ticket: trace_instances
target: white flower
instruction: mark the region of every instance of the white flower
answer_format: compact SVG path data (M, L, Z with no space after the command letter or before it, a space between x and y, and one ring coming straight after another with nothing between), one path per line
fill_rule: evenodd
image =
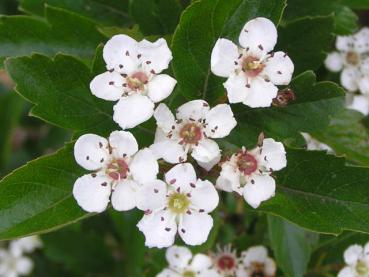
M172 54L165 40L162 37L153 43L145 40L138 42L126 35L115 35L106 44L103 51L103 56L108 71L95 77L90 84L90 88L93 94L100 98L111 101L119 101L114 107L114 112L113 119L120 125L122 129L132 128L151 118L154 111L154 103L159 102L168 97L172 92L176 84L176 80L166 74L158 74L167 68L172 58Z
M248 204L255 208L259 206L261 202L269 199L274 196L276 187L274 178L271 175L272 171L278 171L286 166L286 153L283 144L272 139L268 138L269 139L264 139L261 147L257 147L249 151L244 148L240 152L233 154L229 160L224 162L219 176L216 183L217 188L230 192L234 191L243 196Z
M364 247L357 245L352 245L345 250L344 255L344 259L347 266L346 266L339 272L338 277L369 277L369 242Z
M108 140L100 136L92 134L87 134L80 137L75 144L74 149L74 155L77 163L85 169L94 171L93 173L87 174L77 179L74 185L73 194L78 203L85 211L92 212L101 212L105 210L111 198L113 208L119 211L130 210L136 206L136 192L142 184L155 180L158 172L158 164L154 156L150 150L146 148L139 151L136 139L130 132L120 131L115 131L110 134Z
M207 256L203 254L197 254L193 257L191 252L188 248L184 247L176 246L172 246L167 249L166 254L166 258L168 262L169 267L165 269L156 276L159 277L221 277L212 267L211 259Z
M241 253L241 259L242 263L239 266L236 276L248 277L259 276L270 277L274 277L276 272L276 266L274 260L268 257L267 249L263 246L255 246L248 249L248 250Z
M336 43L336 51L329 53L325 61L325 65L330 71L335 72L342 71L340 77L341 85L351 92L359 90L363 93L369 93L369 59L365 53L369 51L369 28L364 28L353 36L337 36Z
M277 31L275 25L269 20L265 18L259 17L247 22L240 33L239 42L242 48L239 47L230 40L221 38L216 42L211 55L211 70L215 75L228 78L224 85L227 91L229 103L242 103L254 108L259 107L269 107L272 103L273 98L277 97L278 85L288 85L291 80L294 69L294 65L286 53L279 51L274 53L270 53L274 48L277 41Z
M236 271L238 267L238 259L236 251L232 249L231 245L228 245L222 248L221 249L218 245L217 247L217 251L215 253L211 253L210 256L211 256L214 267L218 272L221 276L228 277L235 276Z
M334 152L332 148L326 144L323 143L313 138L310 134L302 132L301 133L301 134L304 138L306 142L308 151L309 150L325 150L329 153L333 153Z
M175 166L165 174L165 182L158 180L142 187L139 192L137 198L137 207L145 211L145 215L137 225L140 231L144 233L146 240L145 244L149 247L156 247L161 248L173 245L177 231L185 243L189 245L198 245L205 242L213 225L213 220L209 213L217 207L219 201L219 197L216 190L211 182L197 179L195 171L192 165L188 163L183 163Z
M17 255L21 255L23 253L30 253L34 251L35 249L43 247L42 246L42 242L38 236L32 236L28 237L25 237L20 239L14 240L10 242L9 247L13 253L17 253Z
M169 109L165 104L160 104L155 111L154 116L157 122L158 127L156 132L154 144L150 147L158 158L162 158L169 163L179 163L187 160L187 153L191 152L192 157L197 161L199 165L209 171L220 159L220 150L218 144L210 138L222 138L228 135L237 124L230 106L226 104L220 104L211 109L206 101L200 100L194 100L184 104L177 109L176 119Z
M349 105L348 103L347 108L358 111L359 112L366 116L367 115L369 114L369 94L364 94L366 95L353 95L351 99L349 101Z
M10 248L9 250L0 249L0 276L3 277L11 277L24 276L28 275L32 272L33 266L33 262L30 258L23 256L21 252L17 251L13 252Z

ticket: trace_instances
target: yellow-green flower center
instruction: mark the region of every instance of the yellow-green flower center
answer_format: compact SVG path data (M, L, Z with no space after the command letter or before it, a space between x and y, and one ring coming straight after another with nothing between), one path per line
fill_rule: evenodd
M355 269L359 276L365 276L369 273L369 269L367 265L364 261L360 260L359 260L356 265Z
M359 62L359 55L355 52L348 52L346 55L346 59L347 63L354 65L358 64Z
M190 204L190 202L187 195L186 194L178 193L176 192L169 196L168 203L168 208L173 212L179 214L184 213L187 211Z
M196 277L196 273L192 271L186 271L181 275L184 277Z

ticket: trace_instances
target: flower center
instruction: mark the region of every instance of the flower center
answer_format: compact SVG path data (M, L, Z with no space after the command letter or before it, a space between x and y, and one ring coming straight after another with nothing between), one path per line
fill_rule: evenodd
M196 144L201 140L202 136L202 131L200 127L197 124L193 123L186 123L181 129L179 133L179 135L183 142L187 144Z
M111 178L114 180L120 180L126 178L128 174L129 170L129 168L127 164L124 160L120 159L116 159L118 160L114 160L107 166L106 170L106 174Z
M183 271L182 277L196 277L196 273L192 271L188 271L188 270L184 272Z
M364 262L365 261L359 260L356 265L355 269L358 275L361 276L366 276L369 272L369 270L366 263Z
M263 271L254 271L251 275L251 277L265 277L265 275Z
M168 208L174 213L181 214L186 212L190 204L190 202L186 194L178 193L177 192L170 195L170 196L168 200Z
M255 77L261 73L265 66L264 65L258 58L251 56L245 57L242 63L242 69L248 77Z
M264 265L259 263L252 263L252 271L253 269L251 276L252 277L264 277L267 275L264 272Z
M217 264L219 269L223 271L228 271L234 268L236 264L235 261L235 260L232 256L226 255L223 256L218 259L218 260Z
M128 87L133 90L142 90L144 89L144 85L147 84L148 80L148 76L143 72L137 72L126 78Z
M346 54L346 59L347 63L351 64L352 65L357 65L359 62L359 55L355 52L351 52L351 51Z
M257 161L254 156L245 152L246 153L241 153L238 157L237 165L239 170L245 175L250 175L257 170L258 165Z

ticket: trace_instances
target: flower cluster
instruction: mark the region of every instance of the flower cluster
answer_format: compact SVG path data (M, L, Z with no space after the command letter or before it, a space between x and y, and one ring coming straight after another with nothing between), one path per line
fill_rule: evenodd
M159 277L179 277L183 276L188 277L200 276L205 277L251 277L256 276L275 277L276 267L274 260L268 256L267 249L263 246L254 246L241 253L240 257L238 257L236 251L232 250L230 246L228 246L223 249L218 247L218 251L214 253L212 251L209 255L201 254L197 254L193 256L191 252L188 248L179 246L172 246L166 250L166 258L169 265L156 276Z
M79 137L74 146L75 161L82 167L90 172L78 178L74 183L73 194L79 205L87 212L103 212L110 203L115 210L122 211L138 208L144 212L143 218L138 222L137 227L145 236L147 247L168 247L174 244L177 233L187 245L198 245L205 242L213 226L213 220L210 214L218 206L219 198L216 188L241 194L250 205L255 208L275 194L275 181L271 173L286 166L286 154L283 144L270 138L264 140L261 145L251 150L242 149L221 162L221 171L215 187L210 181L197 178L196 169L218 173L216 165L222 160L222 152L216 140L228 136L237 124L230 105L222 103L212 107L205 101L200 99L187 102L177 108L174 115L168 106L162 102L155 109L155 104L168 97L174 88L176 81L168 75L159 73L168 68L172 55L164 39L158 39L154 44L145 40L138 42L125 35L118 35L109 40L104 48L103 55L108 71L95 77L90 84L91 92L98 97L112 101L118 101L114 108L113 118L123 130L113 131L107 139L95 134L86 134ZM252 107L263 107L270 106L279 89L275 85L286 85L290 82L293 71L293 64L287 55L282 52L271 53L277 38L276 28L272 22L265 18L257 18L246 23L240 36L240 44L246 49L239 49L230 41L221 39L216 43L212 55L211 67L215 74L229 77L225 85L230 103L242 102ZM157 127L153 144L149 147L140 149L134 135L125 129L133 128L151 118L155 118ZM188 154L196 161L195 167L191 163ZM158 178L159 172L164 174L163 180ZM230 65L229 55L235 56Z
M342 86L348 90L351 94L348 99L348 107L359 111L365 115L369 114L369 28L365 27L360 30L360 31L353 35L347 36L337 36L335 45L337 50L329 54L328 55L325 61L325 65L327 69L333 72L341 72L340 79ZM352 94L355 92L361 92L357 95Z
M369 242L364 247L356 244L349 247L345 250L344 255L344 259L346 266L338 272L338 277L369 277Z
M40 239L35 236L30 237L26 237L21 239L15 240L10 242L7 248L0 248L0 276L10 277L24 276L28 275L32 272L33 266L33 261L28 257L24 254L30 254L38 248L42 247L42 243Z

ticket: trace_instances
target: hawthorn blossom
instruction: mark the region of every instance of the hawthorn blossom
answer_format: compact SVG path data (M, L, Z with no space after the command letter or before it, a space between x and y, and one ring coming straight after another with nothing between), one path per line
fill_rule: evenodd
M214 267L220 275L220 276L227 277L231 277L235 276L238 266L239 263L236 251L232 249L231 245L224 246L226 247L221 248L217 245L217 251L210 254Z
M346 266L338 272L338 277L369 277L369 242L364 247L357 245L352 245L345 250L344 255L344 259Z
M130 132L122 131L113 131L107 139L94 134L86 134L81 136L76 142L74 148L74 156L78 164L84 168L93 172L78 178L74 183L73 194L79 205L87 212L100 212L104 211L111 199L113 208L119 211L124 211L132 209L136 206L136 192L142 184L156 180L156 176L158 173L158 164L151 151L147 148L138 151L138 145L136 140Z
M294 69L294 65L288 55L282 51L272 52L277 42L277 31L275 25L267 18L259 17L247 22L240 33L239 40L240 48L231 41L223 38L218 39L212 51L211 58L211 69L214 74L218 76L228 78L223 85L227 91L228 99L230 103L242 103L253 108L271 106L273 99L277 96L278 90L278 85L287 85L290 83Z
M179 246L172 246L167 249L166 254L166 259L169 265L168 268L166 268L157 275L157 277L221 277L212 267L211 259L207 256L203 254L196 254L194 257L191 252L188 248Z
M21 254L24 253L30 253L37 249L42 247L42 242L38 236L28 236L30 237L25 237L20 239L14 240L10 242L9 247L13 253Z
M352 92L359 90L361 93L368 94L369 92L369 59L366 53L369 51L369 28L364 28L354 35L348 36L337 36L336 41L336 51L329 53L325 61L325 65L327 69L333 72L338 72L342 71L340 76L340 80L343 87Z
M137 225L140 231L144 233L146 246L159 248L166 247L173 245L177 231L184 242L189 245L198 245L203 243L207 240L209 233L213 226L213 219L209 214L217 207L219 200L218 194L212 183L206 180L197 179L195 171L192 165L188 163L183 163L175 166L165 174L165 182L158 180L147 184L140 189L137 198L137 207L145 212L145 215Z
M351 99L348 100L348 103L347 108L358 111L359 112L366 116L367 115L369 114L369 92L368 94L360 95L352 95Z
M313 138L310 134L302 132L301 134L304 138L306 142L306 146L308 150L325 150L329 153L333 153L334 152L332 148L326 144L323 143Z
M172 54L166 42L162 37L153 43L145 40L139 42L126 35L116 35L109 40L104 47L103 52L103 57L106 63L106 67L108 71L97 76L91 81L90 86L91 92L99 98L110 101L119 101L115 105L113 119L119 124L122 129L132 128L150 119L154 111L154 103L160 102L171 94L176 84L176 80L167 74L158 74L168 68L169 64L172 59Z
M274 261L272 258L268 257L268 253L267 249L263 246L256 246L248 248L248 250L241 253L241 263L238 268L236 276L249 277L259 276L268 277L274 277L276 272L276 266Z
M270 138L268 138L263 140L262 145L251 150L247 150L244 148L239 152L232 155L229 160L225 161L221 166L221 171L216 183L217 188L229 192L234 191L243 196L247 203L254 208L256 208L264 201L274 196L276 187L274 178L270 175L273 171L277 171L285 167L287 163L286 158L286 153L283 144Z
M156 131L154 144L150 147L158 158L162 158L169 163L180 163L187 160L187 155L190 151L192 156L198 163L198 164L209 171L215 164L219 162L221 154L218 144L212 139L226 137L237 124L230 106L226 104L220 104L210 109L208 103L203 100L194 100L184 104L177 109L176 118L165 104L160 104L155 111L154 115L158 127Z

